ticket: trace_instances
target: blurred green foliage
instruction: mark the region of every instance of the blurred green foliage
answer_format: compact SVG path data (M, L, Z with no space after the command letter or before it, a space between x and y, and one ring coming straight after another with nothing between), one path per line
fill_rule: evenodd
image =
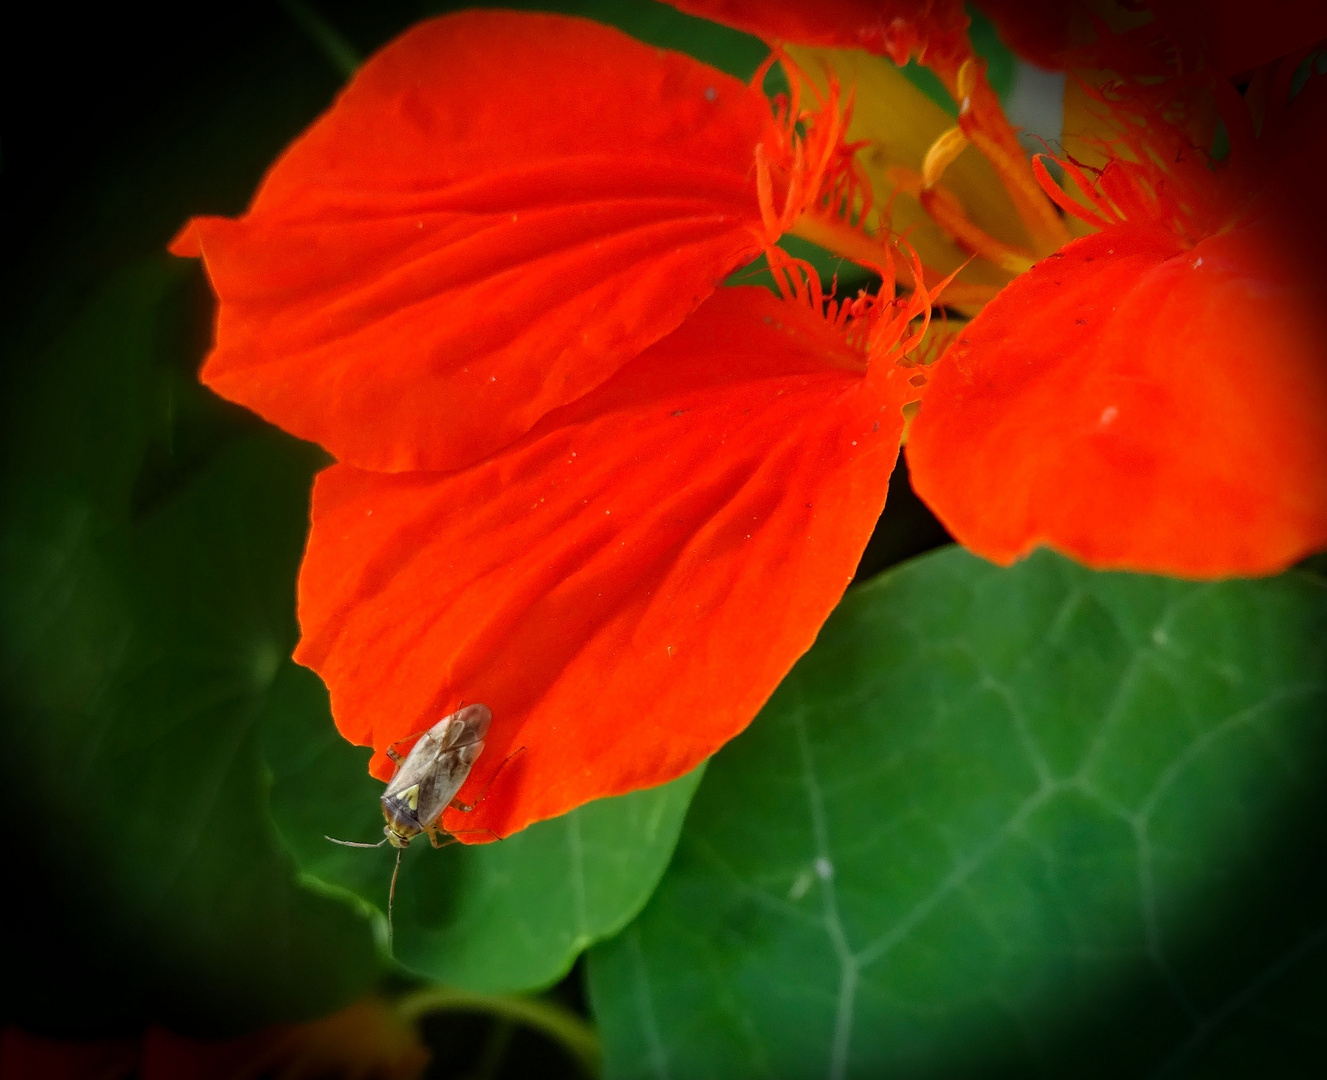
M10 748L5 786L9 823L25 807L37 856L35 920L60 912L61 943L78 945L102 977L71 980L40 940L10 934L5 991L10 1013L34 1024L79 1026L107 1015L156 1015L185 1027L249 1025L277 1016L315 1016L364 992L378 968L365 920L351 909L296 887L266 812L264 767L255 726L269 687L295 640L293 583L306 529L308 488L319 452L240 420L205 452L172 444L177 423L199 435L213 404L196 383L178 381L168 328L185 273L160 255L116 275L29 370L21 422L10 425L5 481L3 671ZM175 469L154 466L156 452L173 459Z

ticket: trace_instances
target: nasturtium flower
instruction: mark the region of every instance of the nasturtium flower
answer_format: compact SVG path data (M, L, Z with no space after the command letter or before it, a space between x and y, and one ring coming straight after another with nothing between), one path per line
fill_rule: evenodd
M1327 276L1321 268L1327 213L1317 189L1326 164L1327 100L1320 76L1292 97L1292 79L1310 44L1327 29L1322 8L1290 2L1255 15L1247 5L1217 4L1200 13L1181 0L1158 0L1155 13L1118 10L1118 34L1084 8L1000 1L990 12L1012 41L1029 43L1038 60L1070 67L1071 87L1095 107L1066 117L1065 144L1094 152L1090 165L1066 153L1067 194L1038 163L1035 181L1067 216L1060 245L1025 212L1039 201L1024 162L1007 154L1001 117L973 106L984 99L980 67L949 45L935 67L960 103L960 124L936 138L913 192L932 197L925 207L935 222L976 256L1021 273L977 314L934 367L925 403L911 430L907 450L915 488L957 538L980 554L1006 564L1045 544L1093 565L1205 578L1276 572L1327 543ZM990 158L1021 211L1031 240L1026 250L995 242L965 219L957 199L938 197L944 170L970 143ZM838 36L821 21L799 25L780 4L767 9L730 0L678 0L686 10L703 9L785 46L866 41L859 11L841 12ZM1263 63L1242 98L1226 77ZM1231 145L1227 159L1210 154L1218 116ZM820 55L842 73L861 60Z
M1061 157L1063 187L1026 155L967 37L962 7L952 0L816 3L679 0L677 6L763 34L791 89L767 99L761 70L750 84L581 18L477 10L424 22L371 58L328 111L274 165L242 218L195 218L171 250L202 257L221 303L204 382L338 458L314 484L311 533L299 580L300 660L324 677L342 734L374 749L372 772L389 775L387 752L463 702L485 701L496 720L462 797L479 807L442 820L465 840L489 840L597 798L663 782L691 769L746 725L814 636L846 586L878 516L905 428L916 487L963 543L1005 563L1044 543L1095 565L1211 577L1272 571L1327 543L1327 381L1321 361L1323 215L1306 192L1323 170L1321 85L1292 94L1280 74L1242 98L1191 43L1176 53L1136 11L1117 32L1085 16L1037 29L1009 1L992 5L998 26L1033 49L1066 58L1098 114ZM879 273L879 291L827 297L812 271L775 245L789 233ZM956 119L928 104L892 66L911 57L931 67L957 102ZM779 292L721 282L762 254ZM1232 145L1226 162L1208 155L1219 114ZM950 337L926 334L933 303L948 307Z
M422 23L368 61L328 112L275 163L244 217L194 219L172 249L203 258L220 302L214 348L201 373L206 384L338 457L316 480L309 543L299 579L300 660L327 681L337 725L350 741L375 746L372 771L388 776L387 747L425 729L463 700L488 703L496 719L463 797L486 796L473 813L447 812L443 826L473 841L500 836L589 800L663 782L690 770L747 724L815 634L849 582L882 506L910 404L927 378L902 360L923 333L932 295L925 287L894 300L894 249L860 231L851 233L887 280L881 292L836 301L772 243L806 214L847 229L861 218L864 199L842 131L845 104L801 89L773 104L757 89L685 56L652 48L586 19L470 11ZM784 294L718 283L763 251ZM899 269L921 278L921 265L901 256Z

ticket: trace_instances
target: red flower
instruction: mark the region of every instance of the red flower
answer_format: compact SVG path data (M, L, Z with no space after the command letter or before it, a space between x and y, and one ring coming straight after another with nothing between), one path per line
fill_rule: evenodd
M769 102L752 86L580 19L476 11L421 24L370 61L329 112L274 166L244 218L195 220L172 250L203 256L220 299L216 347L202 374L211 387L331 450L341 461L319 477L299 593L300 659L324 676L341 732L375 748L374 774L391 772L385 752L466 700L490 704L496 721L463 795L471 803L512 762L474 814L449 811L443 826L473 839L505 834L594 798L666 781L691 768L744 727L813 637L847 584L882 504L909 405L934 375L909 445L918 489L964 543L1003 562L1045 543L1094 564L1202 576L1272 571L1327 542L1327 381L1321 361L1322 276L1309 269L1327 231L1304 197L1304 179L1322 174L1320 84L1290 101L1288 78L1266 80L1261 135L1226 82L1158 78L1197 47L1172 50L1149 28L1101 42L1121 76L1148 75L1095 93L1117 127L1095 171L1068 160L1082 203L1033 170L969 46L955 4L822 7L686 1L782 39L792 32L923 58L954 93L960 116L915 164L864 166L833 76L817 92L790 62L791 99ZM946 237L980 257L981 275L949 290L945 301L978 315L932 370L900 363L959 254L928 269L915 257L899 274L913 296L895 301L891 248L869 227L896 196L914 199ZM789 231L883 271L881 295L825 301L816 281L772 244ZM1015 221L1005 230L977 219L945 184L967 146L980 151ZM1193 150L1205 115L1193 105L1209 90L1221 106L1235 151L1217 168ZM763 250L784 296L716 284ZM1099 232L1073 242L1055 201ZM1286 241L1287 206L1301 242Z
M1115 36L1071 4L1050 24L1043 3L995 2L994 15L1014 39L1083 67L1110 68L1125 82L1092 92L1113 127L1096 173L1067 164L1087 203L1072 202L1042 170L1040 183L1063 208L1099 232L1061 247L1046 219L1038 237L1037 197L1021 154L1009 153L1009 131L973 63L951 68L960 47L930 60L960 103L960 125L937 140L915 187L930 215L958 242L997 265L1017 269L1020 254L971 226L957 202L938 193L943 169L971 142L991 160L1019 210L1041 260L985 306L935 367L925 406L910 433L908 454L917 490L961 543L1003 564L1046 544L1094 566L1204 577L1275 572L1327 544L1327 277L1319 268L1327 236L1327 213L1314 187L1327 169L1322 143L1327 103L1320 79L1291 101L1291 76L1303 52L1256 75L1246 102L1221 78L1327 31L1321 7L1289 1L1254 20L1243 5L1218 4L1187 20L1185 0L1159 0L1160 19ZM778 41L850 40L860 16L846 16L836 40L822 24L800 32L781 4L775 13L742 24ZM1234 146L1228 163L1212 163L1198 147L1210 141L1217 107ZM1094 30L1098 44L1071 48L1074 32ZM734 4L684 2L723 15Z
M443 825L472 840L500 836L593 799L663 782L691 769L749 722L841 597L882 506L909 403L925 378L894 361L920 337L907 323L929 309L926 292L827 304L794 264L770 252L786 299L757 288L714 288L808 212L845 227L862 208L834 94L812 116L786 101L776 117L758 91L686 57L650 48L590 21L476 11L422 23L368 62L329 112L275 164L243 219L195 219L172 250L203 256L220 301L215 347L202 372L207 384L301 436L319 441L341 460L316 480L311 535L299 582L300 660L323 675L341 732L375 748L374 774L388 776L387 747L425 729L463 700L487 702L496 720L463 796L472 802L520 747L475 813L448 812ZM890 272L889 249L854 233Z

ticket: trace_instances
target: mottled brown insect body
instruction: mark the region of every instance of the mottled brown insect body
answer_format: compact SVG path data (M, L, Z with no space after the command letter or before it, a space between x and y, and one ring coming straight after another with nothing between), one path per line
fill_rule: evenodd
M452 803L481 752L492 720L491 710L485 705L476 703L466 706L441 720L418 740L404 759L389 748L388 754L399 765L381 797L387 841L394 847L405 848L420 833L426 833L434 847L440 847L438 822L444 810Z
M389 890L388 907L388 930L389 948L392 933L394 897L402 850L418 835L426 833L434 847L441 847L439 821L444 810L451 804L465 811L473 809L455 799L484 747L484 741L492 721L491 710L485 705L476 703L462 708L439 721L418 740L404 759L390 746L386 753L398 766L380 799L385 819L385 839L371 844L326 837L333 842L350 847L373 848L389 842L398 852Z

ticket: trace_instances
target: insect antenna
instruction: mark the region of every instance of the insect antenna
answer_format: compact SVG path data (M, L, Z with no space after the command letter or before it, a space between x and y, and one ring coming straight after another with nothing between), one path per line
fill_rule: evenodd
M393 936L393 923L394 895L402 856L403 848L398 847L395 864L389 890L388 921L388 952L391 952Z
M393 932L393 914L395 890L400 867L403 847L397 847L397 853L389 891L388 918L388 948L390 953ZM359 848L378 848L387 842L387 837L375 843L369 843L349 841L338 839L325 834L325 839L340 845Z
M386 837L376 843L369 843L348 841L334 838L325 834L325 839L340 845L359 848L376 848L380 847L388 841Z

